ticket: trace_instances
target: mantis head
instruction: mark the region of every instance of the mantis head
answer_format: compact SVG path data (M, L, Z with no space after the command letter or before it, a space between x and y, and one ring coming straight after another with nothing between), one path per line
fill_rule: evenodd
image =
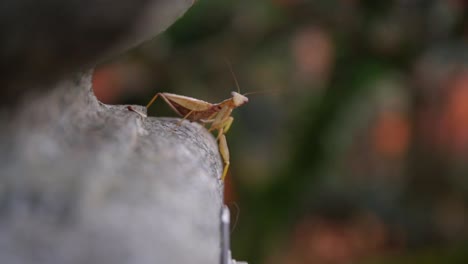
M247 97L239 93L233 91L232 94L231 92L233 102L236 108L248 102L250 100Z

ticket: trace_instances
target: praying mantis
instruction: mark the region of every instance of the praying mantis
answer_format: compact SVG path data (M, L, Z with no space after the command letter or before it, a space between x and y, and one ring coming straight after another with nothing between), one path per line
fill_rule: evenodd
M230 69L234 78L238 91L231 92L232 97L218 103L211 103L194 98L170 93L157 93L146 106L147 109L153 104L158 97L163 98L166 103L171 107L174 112L184 118L180 121L186 120L195 121L204 124L210 124L208 131L218 130L217 139L220 153L224 162L224 168L221 178L223 182L230 166L230 156L225 134L228 132L234 120L231 114L234 109L243 105L250 100L244 95L240 93L239 85L231 68Z

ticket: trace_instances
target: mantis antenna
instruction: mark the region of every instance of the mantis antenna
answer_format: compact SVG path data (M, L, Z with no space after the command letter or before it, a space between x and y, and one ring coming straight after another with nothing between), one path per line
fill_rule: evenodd
M240 94L241 94L240 89L240 86L233 70L232 66L230 62L227 58L224 58L227 65L234 80L237 88L237 92ZM265 90L259 90L261 91L256 91L248 92L241 95L245 95L244 96L248 95L264 93L280 92L279 91Z
M248 92L241 95L247 96L246 95L258 94L267 93L272 93L276 91L268 90L259 90L261 91L256 91Z
M235 82L237 89L238 93L241 94L240 89L240 87L237 79L232 68L232 66L230 62L226 57L225 60L225 61L228 67Z

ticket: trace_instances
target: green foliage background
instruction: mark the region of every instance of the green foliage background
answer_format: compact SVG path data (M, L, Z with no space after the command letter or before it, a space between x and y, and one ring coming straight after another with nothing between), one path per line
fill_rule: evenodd
M133 101L144 105L156 91L172 92L215 102L227 98L230 90L236 89L224 58L229 58L243 92L267 91L250 97L250 103L234 112L235 122L227 137L231 150L231 174L226 185L229 205L236 201L240 208L237 225L233 232L233 251L236 258L255 263L467 263L468 206L468 144L464 143L464 124L468 124L468 115L459 115L466 107L453 98L465 95L468 85L467 4L463 1L397 1L217 0L199 0L192 9L163 35L147 43L134 52L102 67L118 64L135 66L140 72L138 85L145 84L145 89L136 94L128 92L120 97L121 102ZM350 239L348 231L367 222L362 215L371 216L384 232L378 243L368 235L376 230L363 228ZM171 115L167 107L158 104L151 112L155 115ZM336 240L328 251L320 249L330 236ZM369 242L360 248L353 241L360 239ZM328 227L320 230L317 220ZM315 230L308 234L301 226ZM298 242L316 241L308 246ZM348 253L335 257L344 250Z

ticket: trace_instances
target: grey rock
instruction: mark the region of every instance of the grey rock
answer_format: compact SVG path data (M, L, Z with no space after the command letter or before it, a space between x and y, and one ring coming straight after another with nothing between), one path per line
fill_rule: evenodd
M2 148L0 188L0 258L2 263L202 263L219 263L220 224L219 215L222 204L222 184L217 177L221 174L222 166L214 138L201 125L187 121L178 126L178 119L143 117L124 106L109 106L98 102L92 93L90 77L88 73L76 79L59 82L50 92L23 106L1 133L0 144ZM143 107L133 106L143 113Z
M0 262L9 264L108 263L148 264L161 263L220 263L220 222L219 215L223 202L223 185L219 178L223 168L215 139L199 124L186 121L178 126L178 119L145 117L129 109L124 105L111 106L100 103L92 93L90 69L76 74L79 69L89 69L98 62L124 51L164 30L172 23L192 4L192 0L156 0L112 1L7 0L0 2L0 73L0 226ZM144 107L133 106L138 112L145 113Z

